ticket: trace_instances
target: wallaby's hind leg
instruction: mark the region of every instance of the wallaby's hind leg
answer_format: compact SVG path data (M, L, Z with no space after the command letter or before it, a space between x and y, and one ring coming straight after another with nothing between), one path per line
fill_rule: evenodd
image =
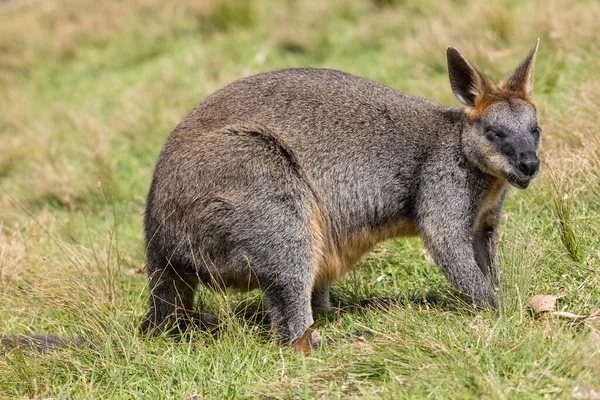
M170 262L163 258L161 262L148 255L148 261L147 272L149 276L149 283L150 295L149 302L150 308L140 328L140 332L156 334L164 331L175 330L181 332L185 331L192 321L197 317L193 310L194 296L199 280L195 273L185 272L174 267Z
M265 292L264 305L269 317L272 328L279 342L284 345L294 344L314 322L311 301L315 273L318 261L314 243L310 236L307 221L293 209L279 208L274 204L270 204L264 209L262 221L272 221L269 228L263 223L256 224L248 220L248 225L254 230L263 232L252 241L247 241L248 258L254 260L253 268L261 289ZM319 334L315 330L312 337L315 346L320 341Z
M284 284L274 283L265 293L265 306L270 318L272 328L276 334L278 339L281 344L286 345L294 344L304 333L310 325L314 322L312 312L310 300L310 283L305 281L306 276L286 280ZM317 345L320 340L319 334L315 331L312 337L313 344Z
M320 259L318 238L311 229L311 212L303 209L301 203L296 207L282 207L276 203L263 201L260 222L247 221L252 230L261 232L253 242L246 242L248 250L254 250L247 255L255 262L253 266L261 288L265 291L264 304L277 338L282 345L294 344L314 322L311 302L315 277ZM320 343L319 333L315 331L312 334L312 342L315 347Z
M189 153L194 162L175 162L177 166L164 167L178 172L169 178L155 184L166 186L176 194L184 187L184 192L171 198L156 196L150 191L147 212L147 232L165 232L158 242L172 247L190 241L194 254L181 251L182 259L210 260L210 265L199 264L197 268L203 281L215 271L222 284L242 288L259 287L265 291L265 305L274 328L281 341L290 344L295 342L313 322L311 303L312 286L322 248L325 228L318 198L294 153L279 136L260 127L242 126L231 126L207 134L206 145ZM153 293L149 320L159 326L168 321L170 315L180 316L179 308L189 311L197 279L190 285L190 278L181 275L181 268L175 265L178 275L166 270L161 272L167 279L161 285L159 278L150 284ZM193 134L193 144L202 135ZM182 177L188 177L192 181L178 182ZM172 304L176 299L182 299L178 304Z
M313 311L313 315L319 314L326 315L332 313L333 309L331 305L330 294L331 283L327 283L313 287L311 303Z

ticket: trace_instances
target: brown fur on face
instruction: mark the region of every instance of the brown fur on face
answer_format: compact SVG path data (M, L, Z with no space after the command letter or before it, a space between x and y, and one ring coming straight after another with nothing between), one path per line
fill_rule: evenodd
M533 90L534 67L539 45L539 38L538 41L527 57L516 69L512 74L503 78L496 87L489 78L482 74L465 60L466 65L472 69L475 80L472 93L475 99L473 107L467 110L467 114L469 119L473 120L482 115L489 106L496 102L518 99L522 100L534 107L531 101L531 97Z
M529 96L526 95L522 92L513 91L505 88L502 82L501 82L498 87L492 85L476 99L474 107L465 110L468 118L472 121L482 116L487 109L495 103L501 102L512 101L516 99L522 100L530 105L534 110L535 108Z

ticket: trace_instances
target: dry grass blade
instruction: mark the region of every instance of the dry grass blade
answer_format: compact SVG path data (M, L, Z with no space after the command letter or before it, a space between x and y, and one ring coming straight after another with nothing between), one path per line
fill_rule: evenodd
M551 315L563 318L570 319L576 321L581 321L586 319L590 317L591 316L587 316L579 315L569 312L558 311L554 311L550 313Z

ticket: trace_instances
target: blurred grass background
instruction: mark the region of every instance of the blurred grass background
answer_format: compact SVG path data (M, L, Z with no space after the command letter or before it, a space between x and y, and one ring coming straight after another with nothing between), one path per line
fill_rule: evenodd
M531 318L524 306L535 293L568 293L558 306L581 315L597 310L600 297L600 137L597 124L600 113L599 2L591 0L522 1L406 0L248 0L158 1L14 0L0 2L0 332L51 333L82 337L93 343L89 348L41 355L15 351L0 355L0 398L185 398L197 393L200 398L346 397L389 398L594 398L600 390L600 338L597 325ZM423 251L419 239L389 241L376 248L357 269L335 287L335 300L347 312L331 316L320 329L328 344L307 359L274 345L264 324L237 316L236 309L260 305L260 294L200 293L208 311L218 313L224 322L218 340L200 331L188 340L142 340L134 333L145 307L142 213L154 162L171 129L203 98L231 81L260 72L287 67L325 67L346 71L446 105L457 105L447 79L445 48L455 46L475 65L496 80L516 67L539 36L541 43L536 67L534 99L543 133L543 170L528 191L510 191L501 238L501 260L505 282L504 311L499 315L477 314L452 297L447 282ZM355 307L366 299L394 296L397 301L388 307ZM373 335L353 336L368 329Z

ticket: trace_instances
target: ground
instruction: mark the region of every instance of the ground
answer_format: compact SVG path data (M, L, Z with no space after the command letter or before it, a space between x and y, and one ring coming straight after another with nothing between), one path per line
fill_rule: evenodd
M0 3L0 333L51 333L84 339L90 345L41 355L22 350L0 353L0 397L5 398L268 398L600 398L600 324L547 316L534 316L526 305L534 294L563 294L557 309L583 315L596 311L600 301L600 137L596 121L600 113L599 2L582 0L471 2L458 0L256 1L217 0L165 2L157 0L116 1L72 0L15 0ZM200 293L206 311L218 314L222 325L218 337L200 331L180 340L164 337L148 340L136 334L146 303L142 226L143 207L155 160L170 131L200 100L227 83L255 73L287 67L328 67L363 76L406 92L457 107L447 78L445 50L452 45L496 81L516 67L540 37L541 41L535 76L534 100L543 132L542 172L529 189L509 192L500 240L501 267L504 278L503 301L500 313L477 311L456 297L417 239L389 241L378 246L333 291L339 312L325 319L319 328L325 345L307 357L276 345L260 313L260 293Z

